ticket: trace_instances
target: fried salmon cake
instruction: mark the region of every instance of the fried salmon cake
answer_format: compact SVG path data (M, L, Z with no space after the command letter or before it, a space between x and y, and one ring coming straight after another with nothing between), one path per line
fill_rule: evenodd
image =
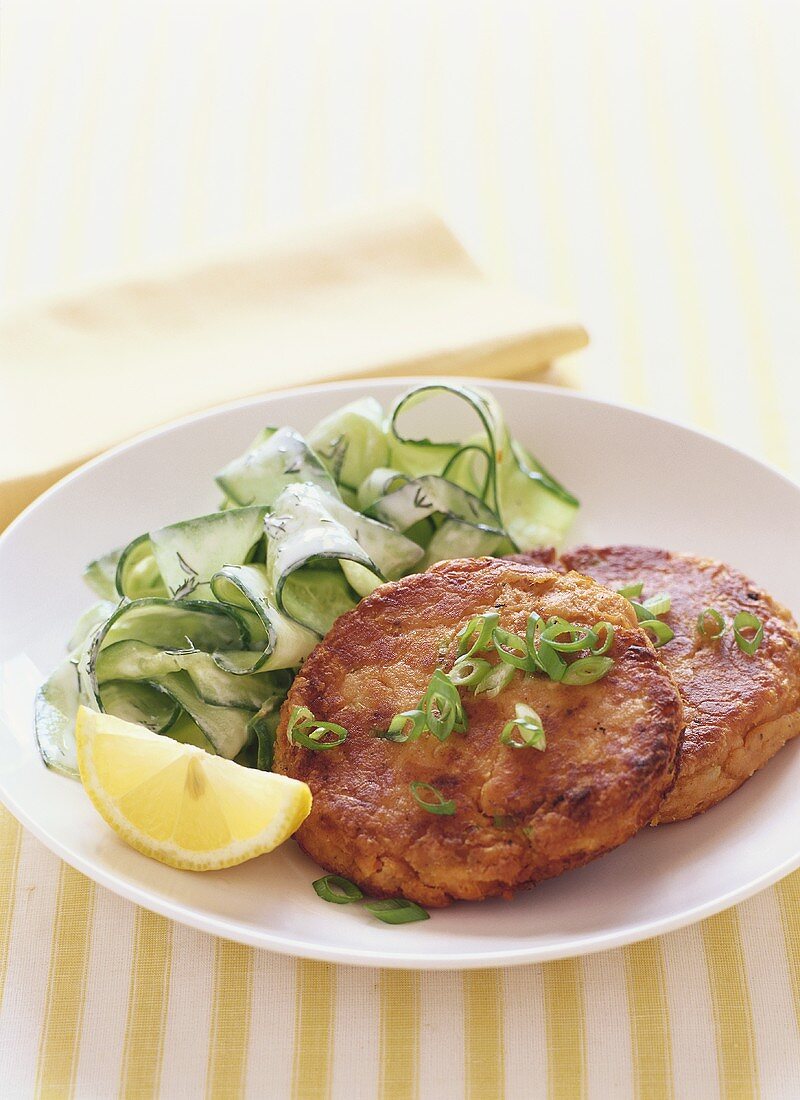
M644 597L664 591L671 596L671 611L662 617L675 633L675 638L658 651L683 696L687 725L678 753L677 781L658 811L653 824L688 819L721 801L767 762L790 739L800 734L800 636L791 615L742 573L718 561L651 548L621 545L602 548L580 547L561 556L562 568L579 571L614 589L639 580L644 583ZM729 624L736 614L745 611L756 615L764 625L763 643L751 657L739 650ZM717 642L704 639L697 630L697 617L708 608L718 609L728 624L725 634ZM537 551L532 564L543 560Z
M276 740L275 770L308 782L314 797L312 812L296 834L301 847L325 868L349 877L372 895L405 897L431 907L501 895L585 863L622 843L649 821L673 781L675 755L683 721L680 697L626 600L587 578L495 559L463 559L382 586L338 621L305 662L285 703ZM456 658L458 633L473 616L497 610L502 627L523 635L531 611L589 626L604 620L614 625L613 666L603 680L575 687L518 671L495 698L461 689L468 729L441 742L427 731L416 742L394 743L379 736L397 713L417 707L436 669L448 671ZM307 707L317 720L338 723L349 732L346 741L330 751L312 751L288 740L287 725L295 707ZM520 702L536 709L546 733L545 751L502 744L498 736ZM456 806L452 816L430 813L416 802L409 784L428 783Z

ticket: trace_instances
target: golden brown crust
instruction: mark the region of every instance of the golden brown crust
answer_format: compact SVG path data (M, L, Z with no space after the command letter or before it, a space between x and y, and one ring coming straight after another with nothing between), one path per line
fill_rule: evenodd
M786 741L800 732L800 637L790 613L740 572L717 561L653 548L623 545L602 548L580 547L561 556L561 566L578 571L614 588L633 581L643 580L645 596L664 590L671 595L672 607L664 619L675 632L675 639L658 651L683 696L687 725L678 753L678 777L653 823L662 823L689 818L721 801L774 755ZM697 615L710 606L719 610L729 623L739 611L751 611L764 623L764 641L753 657L740 652L730 627L718 642L703 641L696 628Z
M315 860L379 895L403 895L428 906L444 905L454 898L475 899L504 894L584 863L623 842L649 821L673 780L675 754L682 722L681 699L624 599L578 574L560 574L493 559L453 561L382 587L341 618L305 662L284 707L276 745L275 769L308 782L314 795L313 812L298 832L298 842ZM530 610L590 625L604 619L615 625L614 666L606 678L593 685L574 688L517 672L508 688L494 699L461 692L470 724L466 735L452 734L443 744L427 733L415 744L395 744L375 736L397 712L416 706L437 666L449 670L455 657L455 634L473 615L496 607L503 627L522 633ZM308 706L318 719L342 723L350 733L342 747L315 753L289 743L286 734L288 715L298 705ZM540 713L548 737L545 752L501 746L498 735L519 701L527 703ZM453 817L431 815L416 804L408 786L412 780L430 782L458 804Z

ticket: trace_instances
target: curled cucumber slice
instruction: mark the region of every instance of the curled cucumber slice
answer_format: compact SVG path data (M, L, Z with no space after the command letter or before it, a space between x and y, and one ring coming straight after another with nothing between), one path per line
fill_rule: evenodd
M495 398L476 387L438 383L415 387L397 399L388 416L373 398L355 401L322 420L305 437L291 427L265 428L243 454L229 463L215 479L224 496L219 511L154 529L90 563L83 577L99 601L81 615L68 645L69 655L41 688L36 699L36 734L43 760L66 775L77 775L73 722L80 703L146 725L152 730L255 767L270 768L279 707L299 666L333 622L379 585L446 558L499 554L562 541L578 503L510 434ZM436 398L447 401L437 422L448 424L456 401L472 413L477 429L471 438L436 443L407 428L412 410Z

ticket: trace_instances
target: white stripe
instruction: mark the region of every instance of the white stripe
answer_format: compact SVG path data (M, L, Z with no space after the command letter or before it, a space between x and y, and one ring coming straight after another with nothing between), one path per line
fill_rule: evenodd
M213 937L176 924L173 929L172 965L169 1003L164 1043L164 1057L161 1081L161 1094L170 1100L193 1100L204 1095L209 1051L215 958L215 941Z
M341 966L337 968L332 1053L332 1100L372 1100L378 1093L380 1026L380 972L372 969Z
M763 1100L791 1096L796 1088L800 1063L800 1036L794 1023L794 1008L792 990L780 913L774 891L770 889L761 893L738 907L741 939L751 1003L756 1043L756 1054Z
M0 1019L0 1063L3 1067L3 1086L8 1096L21 1097L34 1095L39 1044L45 1017L45 1005L61 862L28 833L23 831L16 887L16 898L11 933L5 991Z
M588 1097L600 1100L613 1096L617 1100L632 1096L634 1091L629 1011L623 950L618 950L585 956L583 962L585 1000L587 1083Z
M266 1092L277 1097L288 1097L291 1092L294 1050L292 1042L295 1006L295 959L255 949L253 953L253 989L245 1087L246 1095L254 1100L260 1100Z
M661 942L665 967L666 989L669 1006L672 1041L673 1074L676 1100L695 1100L699 1097L710 1097L719 1095L719 1087L714 1019L703 945L700 929L696 925L662 937Z
M505 1017L505 1060L506 1100L528 1100L545 1094L547 1077L547 1055L542 967L538 966L507 968L503 973Z
M86 992L75 1087L76 1095L80 1097L115 1095L118 1088L126 1028L133 949L135 906L98 886L95 892L94 915L90 934Z
M465 1093L464 1058L463 995L463 975L459 972L429 972L422 974L420 996L420 1055L419 1096L425 1099L436 1096L438 1100L463 1100Z

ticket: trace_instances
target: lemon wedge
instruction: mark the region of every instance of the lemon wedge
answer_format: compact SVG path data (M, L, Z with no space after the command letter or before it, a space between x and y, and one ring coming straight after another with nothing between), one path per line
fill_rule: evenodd
M120 837L137 850L172 867L195 870L210 870L233 866L277 847L297 829L311 811L312 795L305 783L277 774L250 769L114 717L80 707L76 728L78 764L82 783L95 808Z

